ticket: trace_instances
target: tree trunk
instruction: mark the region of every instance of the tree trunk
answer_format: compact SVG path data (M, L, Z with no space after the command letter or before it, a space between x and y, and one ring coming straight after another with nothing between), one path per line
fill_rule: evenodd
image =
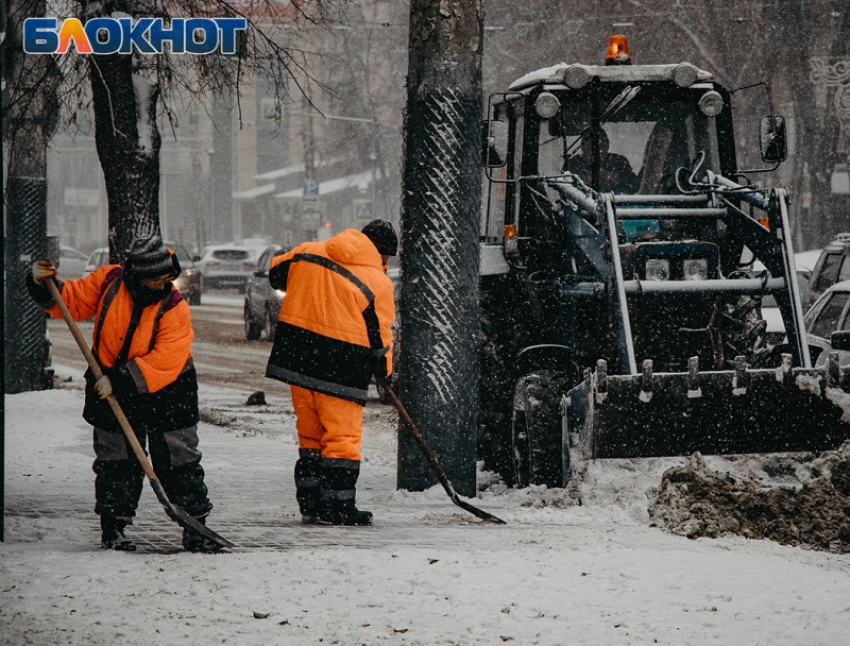
M482 59L483 0L412 0L410 8L410 34L402 216L402 295L400 315L402 334L398 385L400 397L441 462L459 494L476 496L476 435L478 360L478 241L480 202L480 122L482 115L481 63ZM400 428L398 456L398 488L421 491L437 482L408 431Z
M55 89L58 78L52 59L48 57L24 56L22 46L22 23L29 11L43 16L44 4L24 7L13 1L4 7L2 28L7 34L2 50L2 65L4 86L3 117L4 156L8 163L4 192L4 254L5 258L4 303L4 392L11 393L52 388L52 370L48 369L50 358L44 314L29 297L25 282L33 261L48 257L47 240L47 206L46 163L47 143L57 120Z
M156 118L159 88L133 72L133 56L115 54L88 57L95 118L95 141L104 176L108 201L108 234L111 262L122 262L133 239L160 233L159 214L159 157L161 141Z

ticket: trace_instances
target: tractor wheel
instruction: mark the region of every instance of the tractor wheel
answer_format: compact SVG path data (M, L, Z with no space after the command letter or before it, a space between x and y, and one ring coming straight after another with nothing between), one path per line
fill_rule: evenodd
M523 376L516 382L512 418L512 440L515 484L520 487L526 487L533 484L551 487L566 487L570 476L568 443L562 418L561 403L562 395L567 392L570 380L564 372L540 371Z
M769 364L771 353L767 345L765 335L766 325L761 312L761 298L745 295L723 303L722 310L724 349L727 370L734 367L734 360L736 356L744 356L751 367L756 368L776 367ZM751 275L747 272L732 273L733 278L741 277L745 278Z

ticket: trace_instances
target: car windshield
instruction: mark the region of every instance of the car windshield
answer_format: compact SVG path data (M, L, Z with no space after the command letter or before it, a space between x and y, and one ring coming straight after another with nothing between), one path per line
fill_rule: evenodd
M846 326L850 317L850 313L846 313L842 321L841 316L845 309L850 298L850 292L834 292L828 296L828 300L816 317L810 327L811 334L823 338L828 339L835 329L841 329ZM843 325L839 326L840 321Z

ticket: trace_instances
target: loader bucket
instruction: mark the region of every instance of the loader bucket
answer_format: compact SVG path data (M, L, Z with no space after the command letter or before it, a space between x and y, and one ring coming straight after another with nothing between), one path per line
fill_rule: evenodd
M567 395L567 421L573 458L614 458L688 455L697 451L707 454L773 453L836 449L850 437L850 395L846 391L848 379L843 370L833 371L810 368L790 368L790 358L783 368L751 370L740 369L727 371L652 374L645 369L642 375L609 376L598 367L596 372L587 371L584 380Z

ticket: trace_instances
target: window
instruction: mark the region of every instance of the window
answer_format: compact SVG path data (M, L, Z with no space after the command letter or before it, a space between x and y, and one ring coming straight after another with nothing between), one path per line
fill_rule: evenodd
M842 319L842 316L850 299L850 292L835 292L830 296L828 301L821 309L814 320L810 330L811 334L823 338L828 339L834 330L839 329L839 321L842 321L844 325L847 325L850 314L845 314Z
M815 291L820 292L824 291L837 282L838 273L842 258L841 254L828 254L824 260L822 267L815 286Z
M224 249L220 250L213 251L213 257L220 260L244 260L249 258L249 254L247 250L229 249Z
M840 281L850 280L850 256L843 256L843 261L841 265L840 269L838 273L838 278L836 282L842 282Z

